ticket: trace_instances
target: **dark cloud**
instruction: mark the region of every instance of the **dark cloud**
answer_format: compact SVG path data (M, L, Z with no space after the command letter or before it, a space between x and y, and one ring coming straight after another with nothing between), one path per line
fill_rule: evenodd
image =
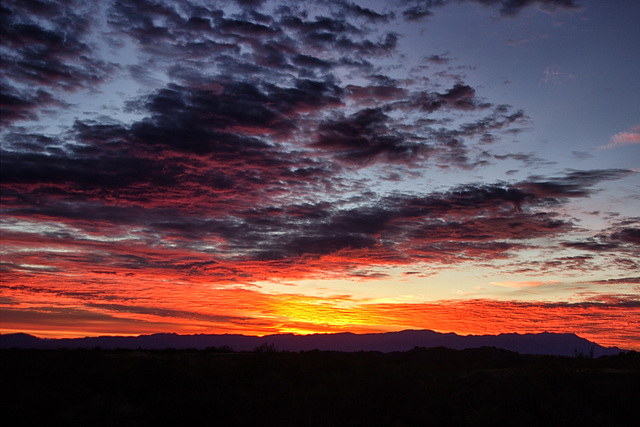
M95 56L91 13L81 14L75 2L11 2L4 4L2 43L11 56L3 57L2 119L8 130L3 134L2 175L3 215L14 222L56 223L55 229L11 234L13 241L64 247L59 252L13 255L6 269L25 271L18 266L46 264L49 273L73 269L132 274L148 271L190 276L208 275L224 283L260 277L266 264L275 278L324 270L370 277L383 274L366 270L372 266L418 263L427 260L437 264L510 257L531 245L536 238L566 236L576 225L553 211L571 198L589 197L602 181L622 179L628 170L571 171L558 177L535 176L521 182L457 185L448 190L423 188L419 194L399 191L401 181L427 175L433 167L478 169L494 160L517 160L530 167L543 161L531 154L491 152L488 144L498 141L503 133L520 131L529 121L524 112L483 100L481 91L460 80L442 90L427 80L413 81L396 78L387 68L375 65L380 57L397 53L399 36L375 26L395 18L347 1L319 2L313 16L294 5L269 9L259 1L241 1L233 12L188 2L120 1L105 6L108 19L101 34L113 48L130 43L140 50L136 64L119 67ZM60 93L96 87L121 70L147 86L146 93L127 94L126 124L104 115L78 118L56 136L12 127L20 121L37 119L49 109L64 107ZM637 245L637 226L629 224L610 230L605 237L563 243L566 248L603 252ZM531 4L572 8L574 2L484 1L508 16ZM406 19L418 19L446 1L417 2L403 14ZM394 191L379 195L369 188L381 176L398 185ZM449 60L445 55L430 55L426 62L444 64Z
M532 153L513 153L509 154L501 155L496 154L491 157L500 160L507 160L512 159L521 162L527 166L541 165L545 165L554 164L554 162L547 161L537 156ZM509 175L518 172L515 170L513 171L507 171L506 174Z
M343 102L342 97L343 89L330 81L321 81L306 79L296 79L293 87L278 87L270 84L266 87L269 97L269 103L273 105L279 112L289 117L301 113L305 114L307 113L329 109L342 106Z
M594 283L598 284L607 285L612 284L610 285L623 284L640 284L640 276L636 276L638 277L628 277L602 280L593 282Z
M433 13L426 6L422 5L417 5L404 10L402 13L403 16L406 21L419 21L424 19L433 15Z
M612 239L621 241L625 243L629 243L640 247L640 228L625 228L615 233L611 237Z
M335 40L335 46L339 49L349 52L355 55L363 55L367 56L376 55L389 55L396 47L398 39L398 35L393 33L387 33L381 40L377 41L366 40L362 41L354 41L345 37L340 37Z
M40 110L56 107L65 107L67 104L55 97L49 92L43 89L19 89L6 84L0 83L0 124L4 127L14 122L26 120L36 120L39 116Z
M588 241L574 242L564 242L562 246L575 249L593 251L597 252L606 251L610 251L618 248L620 246L615 243L604 243L593 240L586 240Z
M462 258L454 255L459 251L489 258L497 252L522 249L522 245L509 242L567 233L573 228L570 222L555 218L553 214L531 211L528 207L538 204L533 195L523 193L514 188L498 186L466 186L449 193L435 194L428 197L404 196L387 197L358 208L342 210L325 205L318 206L308 205L287 209L265 208L239 213L235 220L242 220L242 235L237 234L232 226L225 237L240 246L248 246L251 241L258 249L255 256L260 259L285 258L306 255L319 255L357 249L369 249L380 255L380 249L389 257L424 257L429 251L435 259L444 251L450 260ZM442 218L453 218L447 222Z
M114 2L109 5L108 16L108 22L112 27L129 36L135 38L142 46L148 46L158 42L160 40L167 40L173 37L169 28L177 25L183 20L170 3L160 2L156 2L145 0L138 1L124 0L120 0ZM160 25L155 23L153 18L158 18L157 21L163 20L165 25ZM191 23L198 27L199 22ZM201 17L201 19L206 19L206 17Z
M522 110L509 114L508 108L505 112L505 106L497 106L491 114L474 122L462 125L460 133L467 137L482 136L482 142L489 143L494 142L495 138L493 132L507 128L511 133L518 132L522 129L514 126L526 126L528 118ZM485 103L477 105L482 108L487 108L491 106Z
M142 227L150 241L170 239L185 247L206 238L223 239L227 251L259 261L341 253L345 251L367 250L370 260L403 261L430 258L444 262L459 260L489 258L522 248L516 241L566 233L573 225L545 212L535 212L530 209L567 197L585 197L599 181L622 177L622 171L573 172L553 180L536 179L514 185L464 186L448 192L423 196L395 195L368 202L356 208L344 209L327 202L299 204L286 208L265 196L264 190L290 178L289 189L327 176L330 171L324 164L301 166L303 158L287 157L270 144L233 133L226 140L216 126L236 127L230 115L223 126L212 118L200 120L210 126L193 124L195 131L184 125L168 129L170 110L176 116L196 114L201 110L190 110L200 102L186 96L218 97L224 94L196 93L174 87L157 92L142 105L154 114L129 128L115 123L76 123L75 136L84 144L54 156L41 153L48 147L62 142L34 135L11 135L11 144L22 149L3 156L2 174L7 213L17 218L53 218L92 233L126 225ZM378 126L389 119L382 110L368 109L346 118L326 122L319 127L323 148L353 159L397 155L398 149L387 146ZM113 254L111 262L87 258L85 262L128 269L153 268L191 269L177 257L172 261L153 261L146 256L129 256L123 249L122 254ZM176 157L171 165L165 161L170 152L198 155L221 162L213 164L227 167L222 170L201 169L195 159ZM240 186L248 191L242 204L220 200L216 193ZM253 168L264 166L270 172L259 181L233 171L244 171L249 164ZM254 87L238 86L239 99L261 100L264 95ZM253 191L262 191L261 208L245 209ZM634 233L624 229L615 234L621 240L632 238ZM204 259L196 262L210 271L219 268ZM134 205L108 206L109 200L128 201ZM218 115L217 109L207 103L202 109ZM235 117L235 122L259 126L252 117L248 123ZM204 205L194 206L189 200L199 197ZM215 212L218 218L205 218L202 214ZM577 243L567 247L585 248ZM201 142L207 149L197 148Z
M297 54L293 59L293 64L301 68L306 69L310 68L317 69L326 70L331 69L333 65L331 62L323 60L314 56L307 55L303 54Z
M371 103L375 104L381 102L395 100L404 98L408 92L404 89L393 85L360 86L354 85L349 85L345 88L350 98L354 99L364 104Z
M562 243L563 246L574 249L605 254L615 254L622 255L625 257L616 259L616 263L620 268L627 269L632 269L637 268L640 255L639 247L640 245L640 230L637 226L640 221L636 218L627 218L591 237L577 241L567 241Z
M499 5L500 9L500 13L504 16L513 16L519 13L523 9L534 5L539 6L544 9L552 11L556 9L573 10L580 10L581 8L578 1L574 0L470 0L472 1L489 6L494 6Z
M500 14L506 17L512 17L517 15L521 10L532 6L536 6L548 11L555 11L556 9L569 10L582 10L579 1L573 0L459 0L477 3L487 6L499 8ZM450 0L399 0L399 4L406 5L414 4L403 11L403 17L408 21L415 21L424 19L433 15L432 9L444 6L454 2Z
M340 0L333 0L328 2L332 7L339 6L341 9L339 15L346 14L358 18L362 18L375 23L386 23L394 15L390 13L386 14L382 14L368 8L366 8L354 3Z
M308 39L314 40L336 40L338 35L343 34L357 35L362 33L362 31L344 19L337 17L333 18L325 16L319 16L312 20L307 20L298 15L290 14L283 14L280 20L280 25L287 29L294 30Z
M91 14L91 5L83 5L72 2L11 2L4 4L0 37L1 43L5 49L2 56L1 73L3 80L21 84L34 85L69 91L94 86L103 82L111 76L117 68L115 64L110 63L94 56L91 47L84 40L89 31L90 21L86 14Z
M255 255L258 259L278 259L310 255L315 256L346 251L366 249L387 259L400 259L423 258L429 252L434 259L446 252L449 261L466 257L491 257L500 252L521 248L520 244L508 243L509 240L524 240L565 233L571 229L571 223L554 218L552 214L528 212L522 208L528 197L517 190L498 186L490 187L468 186L449 193L437 194L428 197L402 196L387 197L358 208L342 210L325 205L321 206L308 205L287 209L264 208L240 213L235 220L242 219L242 236L231 229L225 237L239 246L248 246L251 241L256 248ZM466 255L455 255L462 250ZM454 218L448 222L442 218Z
M280 31L276 28L265 25L243 20L231 19L226 19L220 18L215 23L215 28L225 35L245 36L254 37L269 37L278 34Z
M413 94L407 101L398 104L399 107L407 109L417 109L426 113L432 113L440 109L446 108L467 111L471 111L480 108L486 108L491 105L477 101L475 89L465 84L457 83L454 86L443 93L433 92L421 92Z
M318 137L313 146L336 154L337 158L348 163L359 164L365 164L382 157L387 161L394 161L411 162L414 158L424 155L425 151L423 146L409 142L399 133L391 129L387 124L390 119L380 108L362 110L347 117L340 117L323 121L318 128Z
M426 60L430 63L440 65L448 64L451 60L451 58L446 57L446 54L442 55L431 55L426 58Z
M607 169L605 170L573 171L568 173L563 177L548 179L541 179L541 177L532 176L525 182L518 183L517 187L527 192L535 195L543 200L550 201L567 198L578 197L585 197L591 194L595 191L593 187L602 181L615 180L620 179L630 174L631 171L623 169Z
M262 4L266 2L266 0L235 0L238 4L244 7L258 7L262 5Z

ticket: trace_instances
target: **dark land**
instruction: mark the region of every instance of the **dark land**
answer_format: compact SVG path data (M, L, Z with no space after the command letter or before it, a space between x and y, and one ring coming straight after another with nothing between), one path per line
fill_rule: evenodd
M78 338L46 339L22 333L0 335L0 349L16 348L31 349L90 349L98 347L105 349L203 349L213 347L229 347L237 351L250 351L261 346L273 346L279 350L296 352L315 350L352 352L357 351L377 351L381 352L408 351L417 347L444 347L459 350L483 347L494 347L524 354L571 356L586 355L593 357L617 354L625 350L615 347L605 347L571 333L529 333L525 334L507 333L496 335L471 335L463 336L452 333L441 333L429 330L405 330L396 332L357 334L346 332L303 335L283 334L256 336L233 334L207 334L181 335L173 333L160 333L136 336L103 336Z
M640 354L633 351L598 357L580 355L575 357L523 354L491 347L456 350L442 347L422 348L399 352L279 351L266 343L252 351L235 352L229 348L143 350L121 349L0 349L2 418L14 425L102 425L135 426L153 425L352 426L504 425L525 426L573 425L640 426Z

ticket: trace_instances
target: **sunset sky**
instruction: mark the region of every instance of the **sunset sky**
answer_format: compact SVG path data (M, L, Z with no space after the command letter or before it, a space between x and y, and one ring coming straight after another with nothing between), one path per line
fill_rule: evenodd
M640 6L637 0L395 0L233 1L165 0L95 1L3 0L1 8L1 235L0 332L24 332L43 337L150 334L154 332L271 334L275 333L376 332L421 329L468 334L551 332L573 333L606 346L640 350Z

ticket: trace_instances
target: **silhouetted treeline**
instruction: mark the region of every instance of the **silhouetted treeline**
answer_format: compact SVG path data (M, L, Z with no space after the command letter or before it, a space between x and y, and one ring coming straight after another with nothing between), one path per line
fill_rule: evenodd
M311 426L510 425L526 426L571 425L636 426L640 418L640 354L631 352L597 358L523 355L491 347L457 351L444 348L417 348L411 351L390 353L366 352L349 353L312 351L299 353L279 352L270 347L236 354L228 347L203 350L1 350L1 396L3 419L19 421L15 425L258 425Z

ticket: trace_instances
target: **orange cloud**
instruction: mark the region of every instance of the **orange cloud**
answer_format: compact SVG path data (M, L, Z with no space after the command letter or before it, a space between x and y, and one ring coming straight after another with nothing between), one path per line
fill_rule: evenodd
M462 334L536 333L543 332L573 333L603 345L640 350L640 299L629 295L614 295L577 302L501 301L484 299L439 301L426 303L388 302L382 303L357 299L347 295L320 297L297 294L274 294L262 292L259 288L235 287L228 285L213 286L195 283L165 284L163 279L140 276L132 280L117 275L110 280L94 281L69 277L69 282L62 284L39 279L36 283L3 285L0 294L4 299L2 333L17 331L53 337L88 336L105 334L130 335L158 332L197 333L239 333L251 335L262 335L278 333L381 332L411 329L425 329Z

